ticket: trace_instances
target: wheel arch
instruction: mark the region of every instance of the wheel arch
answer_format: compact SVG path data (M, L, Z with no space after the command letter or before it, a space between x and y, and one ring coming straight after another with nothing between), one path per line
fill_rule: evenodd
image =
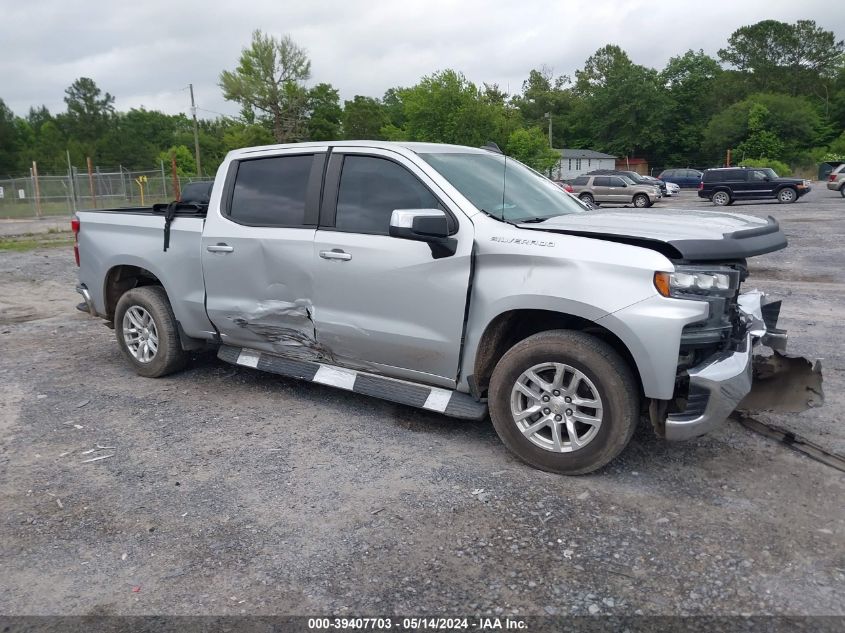
M133 288L146 285L157 285L162 287L167 295L167 290L159 277L151 271L141 266L130 264L119 264L111 267L107 272L104 279L103 290L105 317L109 320L113 319L118 301L123 294Z
M615 332L587 317L570 313L544 309L520 308L501 312L489 321L485 328L475 351L471 386L476 396L481 396L487 391L494 368L505 353L517 343L537 333L550 330L561 329L581 331L593 335L609 344L622 358L632 370L642 395L643 387L642 378L634 357L620 337Z

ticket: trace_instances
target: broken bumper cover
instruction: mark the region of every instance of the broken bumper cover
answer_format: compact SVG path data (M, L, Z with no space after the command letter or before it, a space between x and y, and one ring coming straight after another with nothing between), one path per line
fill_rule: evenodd
M741 294L737 301L745 329L745 340L734 350L719 352L699 365L688 370L689 388L686 406L683 411L669 414L665 421L665 438L672 441L685 440L707 433L722 423L736 409L766 410L799 412L823 404L821 368L819 360L812 363L806 359L785 354L787 335L776 327L781 302L770 302L759 290ZM758 343L773 349L773 355L755 357L752 352Z
M85 284L76 285L76 290L83 298L84 302L78 305L77 308L93 316L97 316L93 301L89 291Z
M689 439L708 432L723 422L751 390L752 380L752 355L753 341L750 331L746 336L743 348L730 352L722 352L713 356L704 363L688 371L690 383L686 409L682 412L669 414L665 424L665 435L667 440L673 441Z

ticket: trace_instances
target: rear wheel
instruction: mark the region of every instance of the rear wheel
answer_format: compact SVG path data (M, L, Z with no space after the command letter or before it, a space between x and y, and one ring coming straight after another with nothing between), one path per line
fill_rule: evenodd
M589 193L583 193L579 195L579 199L583 202L589 205L593 205L595 204L595 200L593 196Z
M187 354L181 347L177 323L165 291L161 286L142 286L128 291L122 295L117 304L114 319L115 333L121 351L139 375L147 377L160 377L174 372L184 367L188 358Z
M840 195L843 197L845 197L845 184L843 184L839 189Z
M790 187L786 187L778 191L777 198L780 203L792 203L796 201L798 197L797 191Z
M718 191L713 194L712 201L716 206L726 206L732 203L731 196L725 191Z
M518 343L505 354L496 366L491 379L489 407L494 427L506 447L522 460L539 469L566 475L586 474L602 467L619 454L629 442L639 418L639 390L629 367L609 345L590 335L577 331L555 330L536 334Z

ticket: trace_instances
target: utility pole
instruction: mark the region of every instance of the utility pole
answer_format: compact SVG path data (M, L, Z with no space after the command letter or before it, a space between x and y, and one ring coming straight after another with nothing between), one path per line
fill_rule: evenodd
M197 171L197 175L201 177L202 176L199 141L198 136L197 110L194 99L193 85L192 82L189 86L191 102L191 110L193 121L193 130L195 145L195 158Z
M550 149L553 149L552 130L552 113L548 112L544 115L548 120L548 131L549 145Z

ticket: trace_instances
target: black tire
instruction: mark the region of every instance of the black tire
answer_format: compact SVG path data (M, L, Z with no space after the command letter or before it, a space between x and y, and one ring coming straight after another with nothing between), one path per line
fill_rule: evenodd
M787 203L785 204L793 203L797 201L799 196L797 190L791 187L783 187L777 194L777 198L779 203Z
M647 208L651 206L650 200L648 196L644 194L636 194L632 199L633 205L637 208Z
M583 193L578 196L581 201L589 205L595 205L595 200L592 194L588 193Z
M629 443L640 417L638 386L631 369L615 350L602 340L582 332L566 330L552 330L536 334L518 343L507 352L497 364L492 375L489 391L489 408L494 427L505 446L524 462L538 469L565 475L581 475L597 470L615 458ZM580 371L593 383L602 401L603 410L601 423L593 438L582 447L570 452L556 452L539 447L527 438L518 427L511 410L511 394L518 379L529 369L543 363L562 363Z
M711 199L714 205L719 206L728 206L733 203L733 199L729 192L721 190L714 192L714 193Z
M121 296L117 304L114 317L114 330L121 351L138 374L145 377L161 377L184 368L188 359L188 355L181 346L177 323L164 288L160 286L143 286L129 290ZM144 310L150 315L155 326L158 342L156 351L149 361L143 363L131 351L124 335L124 316L132 307L138 307Z
M842 197L845 198L845 184L844 184L839 188L839 192Z

